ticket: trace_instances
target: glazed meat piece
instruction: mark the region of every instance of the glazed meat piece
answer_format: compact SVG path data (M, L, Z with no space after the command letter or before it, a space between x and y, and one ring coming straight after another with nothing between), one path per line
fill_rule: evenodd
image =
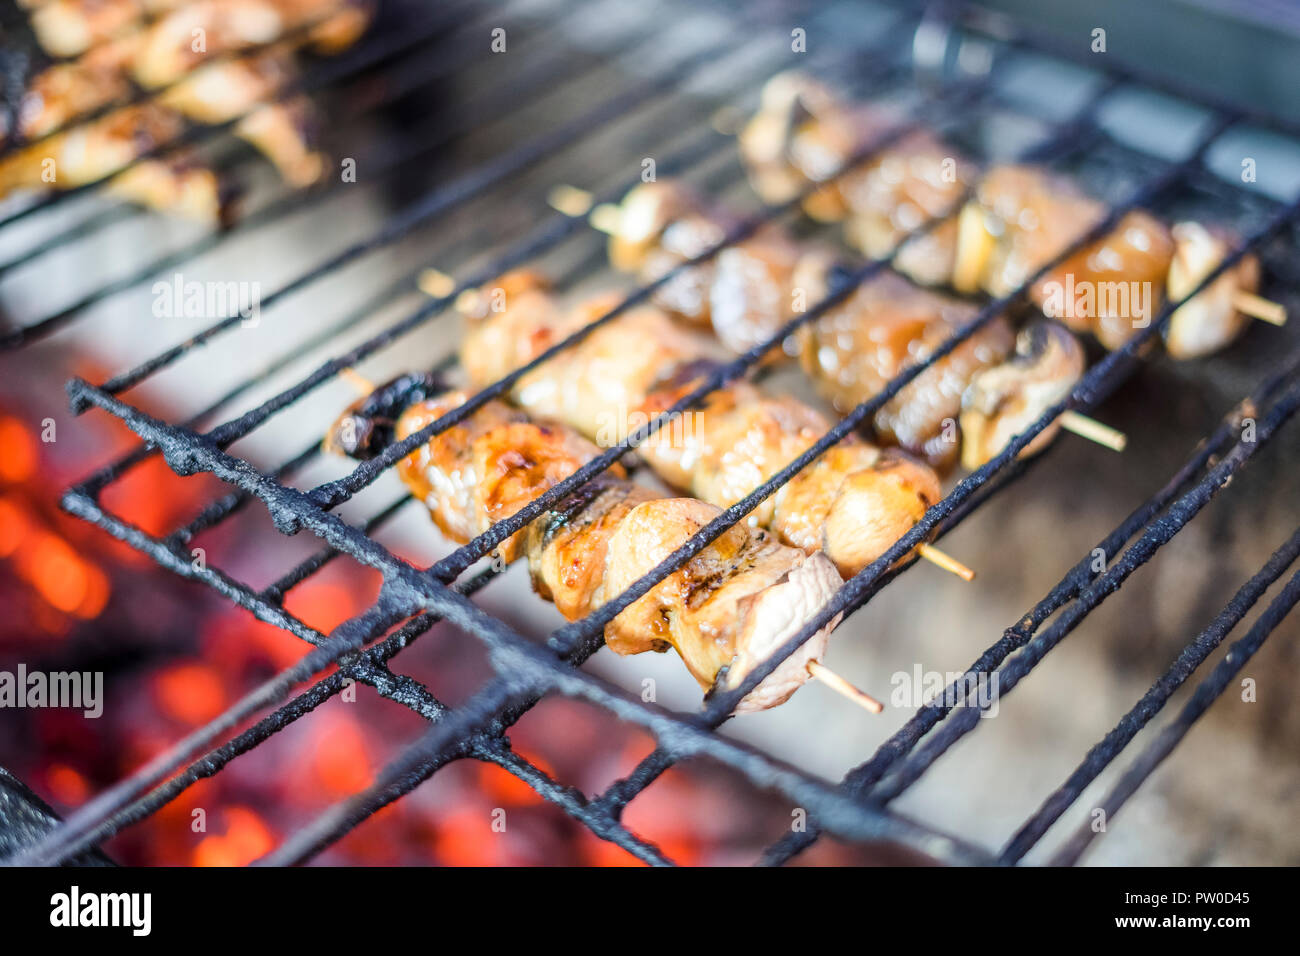
M841 412L847 412L876 395L907 366L922 361L976 315L975 308L918 288L887 271L862 284L851 296L799 331L801 364L820 390ZM960 412L962 395L975 373L1001 362L1012 349L1012 331L1003 317L998 317L910 382L875 414L874 424L879 436L942 469L953 465L960 447L955 423Z
M259 105L287 87L296 74L290 48L281 47L255 55L216 62L196 69L164 92L159 98L160 102L199 122L214 125L243 117L234 127L235 134L249 143L270 160L285 181L294 187L303 187L317 182L324 170L325 157L313 147L319 137L316 111L306 96L294 96L278 102Z
M235 134L250 144L271 162L285 182L297 189L318 183L326 170L327 160L325 155L314 147L319 137L320 118L312 102L304 96L297 96L278 103L259 106L253 109L234 127Z
M699 387L712 368L715 347L652 307L625 312L520 378L511 391L511 399L534 416L562 421L601 445L616 444ZM784 542L810 552L822 549L846 577L866 567L905 534L939 495L938 480L927 467L850 438L798 474L750 514L750 525L769 528ZM714 505L724 508L743 498L814 444L831 426L818 412L790 397L770 397L742 381L712 392L701 407L667 424L638 447L643 458L667 482ZM494 287L515 289L500 312L480 307L470 313L460 356L474 387L481 388L529 361L528 342L539 352L606 311L617 299L595 301L567 313L541 285L541 277L512 274ZM492 350L493 343L518 343L513 350Z
M184 124L174 112L153 104L146 103L117 110L100 119L54 136L0 160L0 195L19 188L70 188L102 179L122 169L143 152L176 138Z
M953 274L953 286L966 293L980 288L997 297L1009 294L1105 218L1105 205L1082 194L1074 182L1033 166L1003 166L992 169L960 216L957 262ZM1077 252L1031 287L1030 298L1051 317L1058 318L1074 331L1094 333L1106 348L1117 348L1150 323L1159 307L1174 247L1168 228L1148 213L1137 209L1126 214L1111 232Z
M107 182L104 188L106 193L143 206L210 225L226 225L233 221L240 193L234 186L221 180L215 172L196 158L192 152L183 151L160 158L137 161Z
M963 396L960 422L962 434L962 465L973 471L999 454L1012 439L1034 423L1050 408L1067 397L1084 373L1086 360L1082 346L1068 330L1055 322L1036 321L1017 335L1015 353L1007 361L977 373ZM1028 457L1043 451L1060 430L1059 420L1053 422L1041 432L1019 453L1019 457Z
M918 131L905 137L870 160L844 174L837 182L849 214L844 229L848 243L873 259L888 256L903 237L933 219L947 217L927 234L907 241L899 251L895 267L925 285L946 282L955 264L957 229L955 208L976 180L978 168L927 133Z
M892 268L924 285L948 284L967 294L982 290L998 297L1009 295L1103 220L1108 208L1085 193L1070 179L1039 167L1011 164L995 166L982 178L977 167L927 132L910 132L879 150L867 148L892 126L883 110L840 99L829 87L799 73L782 73L765 86L758 111L740 135L739 148L755 191L769 202L784 202L813 187L803 209L816 220L844 220L847 242L876 260L892 255ZM1152 321L1162 304L1167 285L1189 291L1223 258L1232 239L1190 222L1175 237L1166 225L1144 210L1131 210L1109 231L1033 284L1028 297L1045 312L1078 332L1091 332L1109 349L1121 348ZM1286 313L1280 305L1254 296L1259 264L1249 256L1178 315L1177 330L1165 336L1174 357L1194 357L1222 347L1239 333L1247 315L1282 325ZM956 215L945 215L974 188L975 194ZM861 164L851 163L854 155L868 153ZM931 222L924 234L905 237Z
M739 525L730 529L606 625L606 644L619 655L675 648L702 688L736 686L831 600L840 580L826 557L781 545L771 535ZM666 499L626 480L616 469L573 492L498 547L505 561L526 555L535 589L570 620L589 615L643 576L719 514L718 509L694 499ZM462 544L520 509L598 455L599 449L565 427L533 422L501 403L489 402L461 423L420 446L398 464L399 474L447 536ZM331 429L325 443L328 450L375 452L375 442L358 443L359 434L403 440L465 402L463 391L437 392L430 382L411 377L354 404ZM736 712L763 710L784 703L810 676L809 665L823 657L832 623L819 631L740 702Z
M1031 288L1031 297L1047 314L1057 316L1075 331L1091 331L1106 349L1118 349L1154 319L1163 302L1164 283L1173 254L1174 244L1168 228L1147 212L1136 210L1125 214L1112 232L1069 258L1056 270ZM1071 282L1074 290L1073 305L1066 299L1064 312L1057 313L1055 307L1062 291L1069 290Z
M878 109L846 105L825 85L805 74L792 70L772 77L762 89L759 110L738 136L740 152L755 191L770 205L790 201L816 183L828 183L847 161L888 130L893 121ZM822 221L838 221L850 211L837 184L830 184L804 201L805 212Z

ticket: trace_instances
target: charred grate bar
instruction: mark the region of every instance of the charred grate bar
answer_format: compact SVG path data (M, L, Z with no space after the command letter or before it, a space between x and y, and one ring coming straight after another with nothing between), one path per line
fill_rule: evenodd
M428 732L384 769L371 787L323 813L266 858L269 863L302 863L451 761L467 757L499 763L597 833L653 864L669 860L617 822L626 804L677 759L705 755L806 806L818 824L771 849L766 862L782 862L827 831L854 840L895 840L950 863L990 863L994 856L890 811L886 805L974 726L979 710L928 705L839 789L713 732L742 698L834 615L854 612L901 570L890 567L935 532L947 531L1026 467L1016 455L1063 412L1095 405L1132 372L1142 347L1160 333L1181 301L1168 303L1147 330L1091 368L1075 389L987 464L963 480L878 560L846 583L830 606L734 690L709 696L702 714L682 716L645 703L576 668L600 645L605 624L778 490L795 473L853 431L912 380L1021 298L1032 283L1114 226L1125 213L1183 184L1224 131L1249 114L1216 103L1195 150L1112 206L1103 221L1009 295L994 301L924 361L907 368L877 396L853 409L807 452L712 522L659 566L593 615L560 628L539 648L468 600L492 575L454 585L473 563L564 495L587 483L723 383L745 376L791 332L840 303L861 283L891 266L893 254L866 264L828 298L790 320L778 334L716 371L698 390L511 517L422 571L393 556L370 535L405 502L395 501L358 528L331 514L417 445L449 428L522 376L647 297L673 274L637 291L529 365L479 392L470 402L341 479L303 492L283 480L315 455L314 445L268 475L226 449L334 375L440 313L458 293L550 248L578 230L582 220L555 218L474 276L240 417L201 434L193 426L225 402L179 427L145 414L120 395L237 324L235 315L97 387L79 379L68 386L75 409L102 407L148 443L67 493L64 506L181 574L202 581L242 607L314 645L306 657L82 808L17 862L54 863L84 851L146 815L336 693L348 675L429 719ZM1295 356L1251 398L1263 411L1253 441L1242 439L1228 420L1169 482L1104 540L1110 555L1136 536L1137 541L1103 575L1090 574L1086 559L972 667L971 674L999 670L1008 691L1084 617L1176 534L1291 417L1300 403ZM503 735L522 713L549 693L582 698L654 734L659 747L626 779L591 801L510 753ZM709 49L689 53L668 71L421 197L354 244L271 293L275 301L388 244L661 94L718 54ZM196 534L223 521L254 498L262 500L281 532L309 529L327 545L259 593L213 568L194 570L183 547ZM1001 862L1014 862L1072 802L1100 758L1107 765L1294 560L1295 538L1281 549L1133 711L1005 850ZM155 450L179 475L210 472L236 489L165 539L148 535L107 511L98 501L102 490ZM486 644L496 676L463 706L450 712L422 686L393 674L386 662L441 618L452 622ZM382 572L385 584L373 607L324 636L283 610L283 594L341 554ZM1220 666L1155 749L1142 757L1110 802L1116 810L1236 673ZM1028 158L1083 149L1098 135L1090 114L1130 74L1116 74L1098 90L1085 109ZM1300 216L1300 200L1281 205L1195 291L1287 228ZM1240 645L1232 664L1238 669L1295 603L1294 580ZM199 755L248 717L288 699L291 687L337 662L341 667L234 739ZM990 74L947 87L934 105L947 109L990 98ZM680 270L698 263L797 207L802 196L751 220ZM854 158L859 163L914 128L944 124L925 109ZM709 136L683 154L685 164L707 157L718 145ZM946 213L909 232L894 248L938 224ZM1036 637L1039 626L1062 608L1062 618ZM956 24L976 28L980 18L963 13ZM1083 851L1076 839L1067 863Z

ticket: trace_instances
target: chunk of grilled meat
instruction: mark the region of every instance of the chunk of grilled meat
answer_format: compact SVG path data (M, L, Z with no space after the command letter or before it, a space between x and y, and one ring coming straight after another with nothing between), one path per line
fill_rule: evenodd
M976 166L927 133L908 134L850 169L850 161L891 124L882 110L842 100L825 85L795 72L772 77L764 90L759 109L740 137L740 152L756 191L769 202L783 201L812 186L823 184L803 206L813 219L844 220L847 242L876 259L889 253L908 231L941 216L975 185L975 197L924 235L907 240L893 260L894 268L924 285L950 284L966 294L982 290L999 297L1010 293L1105 218L1106 205L1086 195L1073 180L1038 167L1014 164L995 166L982 176ZM1226 234L1190 222L1173 230L1144 210L1132 210L1104 236L1076 253L1030 288L1030 300L1077 332L1092 332L1106 348L1120 348L1151 321L1166 295L1185 294L1227 254ZM1177 330L1166 334L1173 357L1201 356L1228 343L1239 333L1245 321L1233 301L1238 292L1252 293L1258 282L1258 261L1250 257L1178 312Z
M1256 256L1246 255L1212 281L1208 287L1174 311L1165 330L1165 347L1173 358L1184 359L1204 356L1225 347L1238 337L1251 320L1238 310L1235 300L1238 293L1254 293L1259 287L1260 265ZM1175 251L1169 268L1167 290L1170 300L1179 301L1193 291L1225 258L1239 238L1224 229L1211 229L1194 222L1179 222L1172 229Z
M778 544L769 533L734 526L606 625L606 644L623 655L676 648L691 674L706 691L722 676L723 686L733 688L802 627L833 595L840 581L826 557ZM576 619L592 613L641 578L719 514L719 509L694 499L666 499L631 482L617 468L566 497L498 547L505 561L526 555L535 589L567 618ZM530 421L523 413L491 401L458 424L421 445L398 464L399 475L449 538L462 544L523 507L597 455L600 450L566 427ZM435 394L429 382L414 377L377 390L344 413L325 439L329 451L375 451L373 443L357 444L358 431L403 440L465 402L467 395L456 390ZM758 711L781 704L810 677L807 666L823 657L832 623L813 636L742 700L736 712Z
M30 9L29 20L41 47L52 56L67 58L79 56L97 47L117 39L138 28L147 14L171 5L180 0L44 0L22 4Z
M1000 453L1014 437L1030 426L1046 411L1067 396L1085 372L1086 360L1083 348L1071 332L1056 322L1036 321L1017 335L1015 353L1008 361L975 374L963 397L960 422L962 434L962 465L971 470L976 469ZM1045 449L1059 431L1060 425L1055 420L1020 452L1020 457L1029 457Z
M749 236L731 244L706 261L685 268L654 291L652 302L692 324L711 325L718 337L732 350L742 353L775 333L787 321L792 309L792 273L803 251L776 226L766 226ZM609 257L614 268L635 273L645 283L655 282L673 269L724 241L739 226L739 220L722 208L707 203L684 183L667 180L641 184L630 191L619 205L619 218L609 240Z
M211 222L221 221L232 195L219 181L217 175L189 150L181 150L166 157L137 163L138 156L175 139L183 125L176 113L156 104L145 103L113 111L101 118L55 135L0 159L0 196L19 189L71 189L125 172L108 184L109 191L149 206Z
M888 254L905 234L926 221L950 211L977 179L977 166L925 131L910 131L858 163L854 159L898 123L898 119L877 108L843 103L826 85L795 71L774 76L765 86L758 111L739 136L740 151L755 190L768 203L784 202L817 183L825 183L802 203L810 216L823 221L845 221L845 236L848 243L874 259ZM899 252L897 266L927 285L945 282L951 271L956 248L956 223L954 217L925 236L908 241Z
M819 389L840 411L847 412L876 395L907 366L921 362L974 318L978 309L914 286L895 274L883 272L859 286L849 297L799 330L798 337L801 365ZM1001 362L1012 349L1014 333L1001 315L911 380L873 416L877 435L943 470L955 463L961 446L956 425L964 390L977 373ZM804 282L810 286L819 281L814 275ZM810 261L809 269L820 268Z
M698 387L717 348L651 306L624 313L518 379L510 398L534 415L564 422L600 444L615 444ZM749 515L751 525L770 528L783 542L811 552L823 549L845 577L863 569L896 542L940 496L938 480L929 467L849 437L797 475ZM712 392L700 408L665 426L638 447L643 458L667 482L721 508L735 504L809 448L831 427L821 414L790 396L768 397L751 384L739 382ZM512 273L466 308L469 327L462 341L461 358L475 388L498 380L607 310L616 300L599 300L567 312L535 274Z
M175 82L206 61L219 56L271 43L289 32L316 24L310 39L318 42L323 52L336 52L353 42L367 26L374 6L371 0L196 0L182 4L149 24L133 64L133 78L146 88L160 88ZM196 50L195 36L203 37L202 47Z
M73 60L52 63L39 54L26 54L10 46L0 52L0 58L6 65L0 84L3 88L4 113L0 117L0 146L7 142L32 140L49 134L75 120L128 96L132 87L125 73L135 48L136 34L103 43Z
M981 183L973 200L964 208L953 285L961 292L981 288L995 296L1007 295L1106 217L1105 205L1083 194L1072 181L1037 167L1008 165L993 168ZM1093 333L1108 348L1118 348L1149 323L1159 308L1175 244L1167 227L1148 212L1136 210L1127 213L1111 232L1077 252L1031 287L1030 298L1050 315L1076 331Z

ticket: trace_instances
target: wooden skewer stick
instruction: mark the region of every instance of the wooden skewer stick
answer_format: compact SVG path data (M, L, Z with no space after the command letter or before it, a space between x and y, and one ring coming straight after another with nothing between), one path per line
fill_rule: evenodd
M359 394L363 396L371 394L375 389L375 385L363 376L350 367L347 367L340 370L339 377L353 387Z
M621 221L622 213L620 207L610 203L604 203L597 206L592 210L588 220L591 226L601 232L612 235L617 233Z
M560 212L572 218L576 218L585 215L591 208L594 202L594 196L588 191L566 184L558 184L550 190L547 200L550 206Z
M972 569L931 544L923 543L917 546L919 556L941 568L960 577L967 582L973 581L976 575Z
M1064 429L1118 452L1122 452L1126 448L1127 438L1124 433L1072 410L1067 410L1060 415L1058 421Z
M881 702L867 694L824 665L817 661L811 661L807 666L807 671L811 676L875 715L884 711L884 706Z
M1250 317L1264 321L1277 326L1283 326L1287 320L1287 313L1285 307L1281 304L1246 291L1238 289L1233 295L1233 306L1242 313Z
M449 295L456 289L457 283L453 277L436 269L428 268L421 272L418 279L419 288L426 294L433 298L440 299Z

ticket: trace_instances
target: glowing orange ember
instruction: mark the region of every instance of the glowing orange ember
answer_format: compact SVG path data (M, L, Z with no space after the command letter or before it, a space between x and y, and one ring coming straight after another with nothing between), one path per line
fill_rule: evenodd
M89 794L89 789L84 777L74 769L64 764L54 764L47 770L46 781L51 795L55 801L65 806L77 806L84 802Z
M0 496L0 558L8 557L15 553L25 539L31 532L31 524L26 515L16 502L5 496Z
M208 665L194 663L175 666L157 675L154 682L154 689L161 709L168 715L186 724L199 725L212 719L227 708L227 697L220 675Z
M88 586L88 574L86 565L71 547L57 535L48 532L39 534L19 557L24 575L36 588L43 598L55 608L68 613L74 612L86 597Z
M245 866L268 852L274 847L274 837L270 829L254 811L245 807L233 806L222 811L222 817L227 826L224 834L210 834L204 838L194 852L194 864L198 866Z
M362 789L371 781L371 771L364 737L354 721L350 719L331 716L329 720L321 722L317 731L317 741L312 758L313 772L322 786L335 794L350 794Z
M38 457L35 438L20 421L10 416L0 416L0 481L12 483L20 483L29 479L35 472Z

